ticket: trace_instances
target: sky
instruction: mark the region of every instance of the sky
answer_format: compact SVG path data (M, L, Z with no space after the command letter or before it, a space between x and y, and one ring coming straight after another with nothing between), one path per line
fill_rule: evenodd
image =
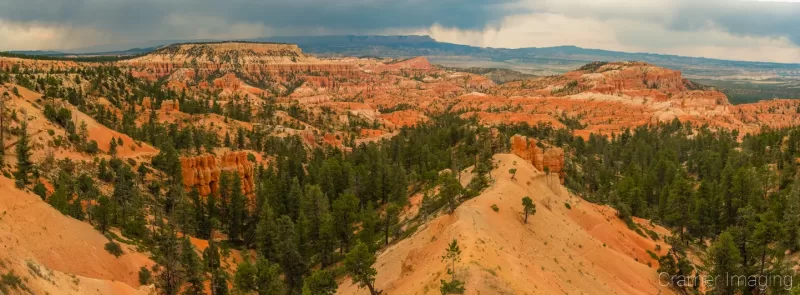
M439 41L477 46L510 48L573 45L582 47L633 52L644 52L740 60L800 63L800 0L501 0L206 0L0 0L0 50L63 50L110 44L139 46L153 40L240 39L272 36L365 34L398 35L429 35Z

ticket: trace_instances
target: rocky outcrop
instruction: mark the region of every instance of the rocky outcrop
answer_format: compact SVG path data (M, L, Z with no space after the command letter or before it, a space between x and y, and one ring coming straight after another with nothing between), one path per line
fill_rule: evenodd
M179 103L178 101L174 99L169 99L171 100L164 100L161 102L161 106L160 110L163 111L168 112L168 113L172 111L179 111ZM145 97L142 102L142 106L145 110L149 110L153 109L153 105L152 107L153 102L151 98L149 97Z
M213 155L205 155L181 158L182 175L185 189L189 192L192 188L196 187L202 196L206 196L218 193L219 187L219 183L222 172L237 173L241 179L243 193L252 199L255 193L253 164L247 158L247 152L234 152L222 155L219 159Z
M563 183L564 177L563 171L564 163L564 159L565 155L563 149L553 147L549 148L545 146L540 147L537 143L535 139L530 138L520 135L514 135L511 139L511 147L512 153L529 162L539 171L544 171L547 167L548 172L557 174Z
M160 110L164 111L168 113L174 111L179 111L179 103L177 99L169 99L171 100L166 100L162 101Z

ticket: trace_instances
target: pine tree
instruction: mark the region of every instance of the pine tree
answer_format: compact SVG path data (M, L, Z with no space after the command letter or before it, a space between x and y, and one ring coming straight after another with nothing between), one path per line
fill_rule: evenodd
M98 201L97 205L94 206L92 216L95 222L95 227L103 234L107 231L111 221L111 203L108 197L102 194Z
M670 187L669 199L668 199L665 219L667 223L678 227L680 238L685 241L686 228L690 221L690 214L692 211L691 205L693 193L691 185L687 179L679 176L675 179Z
M326 267L334 263L333 256L337 239L336 226L333 218L331 214L327 213L322 215L320 229L320 233L318 241L320 261L323 267Z
M205 266L208 270L213 271L219 269L221 266L221 260L217 244L213 239L209 241L209 245L203 253L203 258Z
M456 270L455 268L455 264L460 261L460 256L461 252L460 248L456 239L453 239L451 243L449 244L445 254L440 258L444 261L450 264L447 273L451 275L451 281L455 281L455 274Z
M742 259L733 237L729 232L724 232L716 240L708 252L708 259L711 267L709 277L717 278L711 288L714 294L735 294L740 286L737 278L741 273L740 262Z
M382 225L385 239L384 240L384 244L388 246L390 237L396 232L396 227L399 222L400 207L395 203L390 203L386 208L385 212L383 216Z
M454 213L463 192L461 185L456 178L452 173L444 173L441 177L441 186L439 194L447 203L449 207L449 212L450 214Z
M277 255L273 254L277 251L275 244L276 234L277 236L276 230L275 217L273 216L273 212L269 203L264 201L261 211L256 229L256 248L261 256L267 259L273 260Z
M290 290L300 290L302 286L302 276L305 272L305 266L302 260L301 254L298 248L298 237L293 221L285 215L280 217L277 222L277 239L278 261L286 278L286 283Z
M217 199L216 194L212 192L212 193L207 196L206 201L205 211L207 224L204 224L205 227L202 230L202 235L208 239L209 239L213 236L213 232L218 223L219 223L218 218Z
M524 220L527 225L528 217L530 215L532 215L536 213L536 206L533 202L531 198L527 196L526 196L522 199L523 209L524 207L525 218Z
M33 169L33 164L30 158L31 154L29 138L27 130L28 123L27 122L27 116L23 116L20 125L21 133L16 145L17 163L17 170L15 173L16 185L18 188L22 188L30 184L29 175Z
M204 294L204 289L203 266L200 258L195 251L188 236L182 239L181 250L181 262L185 273L186 283L190 284L185 288L183 293L187 295L192 294Z
M228 293L228 276L226 271L222 267L220 253L215 241L211 240L210 239L208 248L203 253L205 265L211 273L211 291L212 295L224 295Z
M116 157L117 153L117 142L115 138L113 136L109 144L109 153L112 157Z
M327 270L321 269L315 271L308 277L304 281L304 285L302 291L302 295L334 295L338 289L338 285L332 273Z
M256 264L257 272L256 278L259 295L286 294L286 287L280 277L281 275L280 266L263 258L259 258Z
M258 270L254 264L249 261L246 257L243 262L239 263L236 271L234 277L234 283L237 290L243 293L247 293L254 292L258 290L257 281L256 277Z
M156 286L160 289L163 294L173 295L178 293L184 280L184 270L180 261L180 245L173 229L169 224L161 224L162 228L161 232L158 236L155 259L158 264L156 278L157 276Z
M354 230L355 230L353 224L356 221L359 204L358 198L353 194L348 191L333 202L333 215L336 232L340 242L340 249L341 253L346 252L350 245Z
M379 222L378 218L377 213L373 208L372 202L369 202L360 213L361 229L358 234L361 241L368 246L371 250L375 248L376 232L375 232Z
M379 295L383 293L376 289L374 285L377 272L372 266L376 260L374 253L370 251L369 247L362 242L358 242L354 248L346 255L344 263L346 271L352 278L353 282L358 283L361 288L367 287L371 295Z
M223 269L216 269L211 272L211 295L225 295L229 293L228 286L228 276L227 272Z
M6 92L0 96L0 167L3 167L5 163L4 161L5 153L5 101L10 100L9 94Z
M232 178L229 206L228 212L229 216L228 231L229 239L235 241L240 240L243 230L244 225L243 223L246 217L245 198L242 191L242 186L240 176L236 172L232 177Z
M784 214L783 226L786 230L786 234L783 238L782 242L785 247L794 252L795 251L800 250L800 175L796 175L791 190L785 203L786 210Z

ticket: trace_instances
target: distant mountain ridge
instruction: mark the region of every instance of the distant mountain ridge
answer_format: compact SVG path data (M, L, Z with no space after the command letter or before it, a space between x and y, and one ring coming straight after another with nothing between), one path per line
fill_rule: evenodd
M306 53L325 56L367 56L404 58L416 56L427 56L434 62L448 66L514 68L523 67L544 73L565 72L592 61L642 61L683 71L686 75L704 77L755 76L784 77L800 78L800 63L782 63L739 61L647 53L633 53L596 49L588 49L575 46L535 47L513 49L503 48L481 47L441 42L424 35L392 36L378 36L337 35L333 36L282 36L248 39L241 41L287 43L296 44ZM16 53L63 56L80 55L110 55L141 54L173 43L194 42L206 42L215 40L171 40L147 42L150 47L142 47L124 50L91 51L98 49L112 49L107 45L64 52L52 51L20 51Z

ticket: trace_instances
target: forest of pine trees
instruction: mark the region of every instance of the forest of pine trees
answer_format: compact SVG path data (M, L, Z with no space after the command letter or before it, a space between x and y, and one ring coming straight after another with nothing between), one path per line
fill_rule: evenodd
M26 73L14 74L17 84L63 99L108 127L155 146L161 151L149 164L119 159L114 153L90 163L77 163L67 159L40 165L52 165L54 191L49 195L38 180L40 167L33 165L25 118L20 121L22 132L15 148L18 164L14 176L19 187L33 186L33 190L65 215L89 222L104 234L114 227L149 251L158 265L152 271L152 280L163 294L199 294L205 292L203 282L210 282L211 294L254 292L261 294L334 294L337 276L348 274L360 285L375 295L374 252L407 234L398 227L400 212L411 194L425 193L421 214L453 211L459 203L488 186L492 154L508 151L508 137L518 133L565 148L567 152L565 186L588 201L611 205L633 230L641 231L631 217L642 217L673 229L674 237L661 237L671 248L667 255L659 258L660 270L675 277L693 274L697 267L689 261L688 252L693 249L705 253L705 273L734 273L748 275L792 275L784 255L800 250L800 180L797 159L800 155L800 128L767 130L753 136L677 122L635 128L610 137L592 135L587 141L547 125L500 126L496 137L474 119L464 119L453 113L432 116L431 122L401 129L395 137L378 142L358 145L349 141L350 152L326 146L309 149L298 136L279 138L259 130L234 129L221 138L207 126L157 122L153 111L146 122L138 123L136 109L144 97L153 97L155 107L168 98L180 101L182 111L194 114L216 113L235 120L248 121L272 118L277 107L271 103L259 106L236 102L222 107L212 95L195 100L162 86L163 82L142 82L114 67L99 66L70 72L76 80L88 82L87 87L71 88L56 80ZM182 187L180 156L204 154L222 146L262 153L275 159L268 166L256 166L255 199L243 196L241 175L223 172L217 193L204 197L195 189L187 191ZM91 146L78 122L72 122L69 109L46 103L45 116L69 131L80 146ZM232 275L223 266L231 250L256 252L236 267ZM739 284L712 286L718 294L755 293L757 287ZM460 171L475 164L478 177L462 188L455 173L439 173L445 170ZM85 98L91 93L103 93L122 115ZM198 256L186 235L209 240L209 248ZM290 105L286 113L308 121L302 109ZM440 194L427 194L434 186L441 186ZM136 144L112 140L112 145ZM84 210L82 202L92 204Z

